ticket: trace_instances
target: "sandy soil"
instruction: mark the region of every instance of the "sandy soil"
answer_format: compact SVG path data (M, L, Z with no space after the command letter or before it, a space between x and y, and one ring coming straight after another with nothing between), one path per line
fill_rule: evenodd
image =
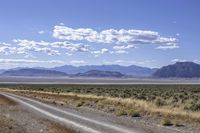
M17 103L13 101L2 95L0 95L0 105L13 105L11 106L17 105Z
M47 120L46 119L39 116L34 116L36 115L29 113L26 109L25 111L24 107L9 99L4 96L0 95L0 133L75 133L73 130L65 128L65 127L57 123L52 122Z

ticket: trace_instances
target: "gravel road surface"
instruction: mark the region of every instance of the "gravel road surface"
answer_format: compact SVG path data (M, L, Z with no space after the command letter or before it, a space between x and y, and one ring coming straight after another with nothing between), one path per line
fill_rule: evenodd
M109 120L107 121L99 120L83 116L84 115L77 114L74 112L69 112L65 110L62 110L58 108L54 107L50 105L45 104L32 99L21 96L16 95L7 93L3 93L3 95L25 106L31 110L38 113L45 115L45 117L49 119L50 120L56 121L66 125L67 127L75 129L77 131L84 133L144 133L144 131L140 131L140 130L129 127L123 126L125 125L120 125L113 123L112 124Z

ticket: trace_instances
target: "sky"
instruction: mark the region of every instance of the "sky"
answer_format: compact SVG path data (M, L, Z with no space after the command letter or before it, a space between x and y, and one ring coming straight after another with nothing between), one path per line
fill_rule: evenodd
M84 65L104 65L117 64L126 66L131 65L138 65L153 68L175 63L178 61L192 61L200 63L200 14L200 1L198 0L135 0L1 0L0 9L0 69L4 69L18 67L52 67L66 65L73 65L77 66Z

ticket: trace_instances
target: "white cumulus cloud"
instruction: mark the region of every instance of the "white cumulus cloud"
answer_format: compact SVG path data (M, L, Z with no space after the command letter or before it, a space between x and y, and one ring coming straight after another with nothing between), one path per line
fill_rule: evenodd
M47 61L41 60L34 60L20 59L0 59L0 64L28 64L26 63L30 64L34 64L45 63L55 64L53 63L62 64L65 62L58 60L51 60Z
M45 31L41 30L42 31L38 31L38 34L45 34Z
M16 39L12 41L15 42L19 47L16 49L17 53L25 54L29 54L31 52L38 52L45 53L49 55L60 55L60 52L57 50L55 50L48 46L51 44L49 42L41 41L25 40L20 39Z
M69 62L71 63L69 64L75 65L79 65L87 63L83 60L73 60Z
M79 44L71 43L67 41L63 41L65 42L55 42L51 43L51 46L55 48L64 48L72 52L89 52L90 50L90 46L88 45Z
M77 41L85 41L99 43L112 44L110 43L121 44L165 44L172 43L174 44L178 42L179 41L175 38L167 37L162 37L158 32L145 30L140 30L128 29L130 30L122 29L118 30L114 29L108 29L100 31L96 31L90 28L82 28L74 29L66 26L60 25L56 25L55 27L54 25L53 36L54 37L58 39L70 40Z
M114 46L113 49L116 50L124 50L132 48L136 48L135 47L134 45L126 45L128 46L123 45L121 46Z
M116 60L114 61L105 61L102 63L110 65L112 64L116 64L123 65L127 66L135 64L136 65L143 65L141 66L149 64L157 62L154 60L145 60L141 61L129 60Z
M91 53L96 54L101 54L108 53L110 51L106 48L102 48L102 49L96 51L92 51Z
M166 45L162 45L157 47L156 49L166 50L169 49L176 49L180 47L176 44L168 44Z

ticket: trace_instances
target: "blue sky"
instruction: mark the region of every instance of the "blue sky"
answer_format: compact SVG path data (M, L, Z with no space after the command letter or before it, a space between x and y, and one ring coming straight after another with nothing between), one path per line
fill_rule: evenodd
M67 64L70 65L95 65L104 64L137 65L151 67L159 67L179 61L191 61L200 62L199 44L200 42L200 1L198 0L154 0L150 2L149 0L60 0L2 0L0 6L0 68L25 67L32 67L36 66L49 67L59 66Z

